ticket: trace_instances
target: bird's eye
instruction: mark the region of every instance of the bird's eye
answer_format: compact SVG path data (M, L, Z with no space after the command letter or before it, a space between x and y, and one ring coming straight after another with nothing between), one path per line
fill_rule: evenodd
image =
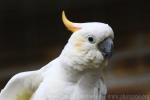
M90 43L95 43L95 41L94 37L90 36L89 35L88 40Z

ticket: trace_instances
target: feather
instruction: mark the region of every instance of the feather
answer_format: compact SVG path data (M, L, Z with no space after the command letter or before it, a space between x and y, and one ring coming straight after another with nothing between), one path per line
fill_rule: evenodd
M29 99L37 88L40 83L42 79L40 75L39 71L33 71L29 72L26 72L20 73L16 75L13 77L12 78L7 84L3 90L1 91L0 96L0 100L29 100Z

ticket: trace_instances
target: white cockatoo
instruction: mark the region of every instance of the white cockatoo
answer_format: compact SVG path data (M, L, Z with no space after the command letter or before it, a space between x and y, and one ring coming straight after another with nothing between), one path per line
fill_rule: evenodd
M62 51L59 57L58 57L40 69L39 70L20 73L13 76L1 92L0 95L0 100L105 100L106 91L107 91L106 87L103 81L102 74L103 68L108 65L107 64L108 58L111 56L113 44L113 40L114 36L112 28L107 24L102 23L98 22L76 23L69 21L65 15L64 10L62 14L62 19L65 26L73 33L68 41L68 42Z

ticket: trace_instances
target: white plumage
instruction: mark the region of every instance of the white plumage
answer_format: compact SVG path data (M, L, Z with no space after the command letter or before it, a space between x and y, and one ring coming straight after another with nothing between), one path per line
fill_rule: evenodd
M102 73L102 69L107 65L107 56L111 51L112 46L113 32L110 26L107 25L107 24L95 22L89 23L73 23L68 20L65 16L64 11L62 16L64 24L69 30L73 32L73 33L68 42L62 51L62 52L59 57L58 57L39 70L35 71L26 72L20 73L14 76L7 84L0 94L0 100L105 100L106 91L107 91L106 87L104 84L101 73Z

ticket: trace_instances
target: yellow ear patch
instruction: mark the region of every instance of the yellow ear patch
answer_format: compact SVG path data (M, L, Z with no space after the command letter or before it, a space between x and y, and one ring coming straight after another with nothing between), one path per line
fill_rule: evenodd
M75 44L75 48L79 51L83 50L83 47L82 46L85 41L83 37L81 37L81 36L77 38Z
M80 48L81 47L83 42L80 40L81 41L77 41L75 44L75 47L78 48Z
M33 93L28 91L24 91L22 92L17 96L17 100L30 100L31 97Z

